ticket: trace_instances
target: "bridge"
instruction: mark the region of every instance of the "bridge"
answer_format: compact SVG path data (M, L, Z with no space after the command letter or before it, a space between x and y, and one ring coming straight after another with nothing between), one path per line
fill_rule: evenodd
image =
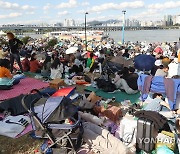
M57 27L51 26L29 26L22 25L18 26L1 26L0 29L1 30L8 32L6 31L12 31L18 35L23 35L23 33L30 31L35 33L38 34L42 34L47 32L58 31L72 31L70 30L79 31L84 31L85 29L85 27L83 26L77 26L65 27L61 26ZM112 31L120 31L122 30L122 26L86 26L87 30L95 30ZM125 27L125 30L150 30L161 29L165 29L162 27L149 27L134 26L130 27Z

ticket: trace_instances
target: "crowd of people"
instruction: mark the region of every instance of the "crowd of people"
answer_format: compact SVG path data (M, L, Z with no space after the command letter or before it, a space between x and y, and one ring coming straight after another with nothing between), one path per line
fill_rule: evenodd
M13 33L7 32L8 46L0 46L0 89L7 89L2 84L2 83L11 81L13 85L17 84L21 81L13 77L17 74L22 74L28 72L39 75L44 79L51 80L59 78L63 78L66 84L70 85L73 84L77 84L73 81L81 80L80 81L84 80L89 83L95 88L98 88L104 91L113 93L117 91L122 91L129 95L132 95L138 93L140 89L138 83L139 77L142 75L149 75L151 82L153 77L159 77L165 79L180 79L180 37L178 42L170 43L165 43L127 42L124 44L116 44L113 39L107 38L101 41L92 40L84 43L82 40L75 38L72 40L59 40L55 45L45 48L49 39L30 39L28 43L24 44L19 39L15 37ZM149 96L151 96L146 103L142 105L143 110L159 112L162 111L169 111L173 109L167 101L168 97L157 92L151 93L147 90ZM180 97L177 95L176 106L173 112L179 114L180 114ZM177 119L177 128L180 128L180 120ZM150 87L150 83L148 86L144 81L143 86ZM175 95L168 91L166 95ZM70 53L66 53L72 49L73 49ZM98 77L94 77L97 72Z
M83 72L92 72L99 67L101 73L103 68L102 68L107 61L112 57L120 56L125 59L133 61L136 56L140 54L153 55L156 59L155 64L152 70L149 70L149 74L157 76L172 77L179 75L178 64L180 57L180 55L178 59L178 52L180 48L180 41L173 44L167 43L155 43L135 42L137 43L128 42L123 45L117 45L111 38L101 42L91 41L87 44L88 48L87 47L88 51L84 51L85 47L85 43L81 40L75 41L73 43L69 40L60 40L59 44L45 50L44 44L45 46L47 39L33 40L29 41L29 43L25 45L18 39L14 35L12 32L7 33L7 37L9 41L8 47L4 51L1 45L0 50L0 65L1 70L9 69L11 74L15 74L14 69L15 67L14 62L15 60L18 65L19 70L21 73L25 72L40 73L44 77L46 77L50 79L61 78L65 76L65 73L73 74L82 75ZM126 66L119 71L117 71L115 76L114 83L118 89L122 89L130 94L136 93L138 88L137 87L136 81L138 77L137 72L132 64L130 67ZM72 54L66 54L66 50L73 46L77 46L77 51ZM1 72L1 77L9 77L11 76L2 73L4 71L0 71ZM9 60L10 66L6 66L7 60ZM100 68L100 64L102 65Z

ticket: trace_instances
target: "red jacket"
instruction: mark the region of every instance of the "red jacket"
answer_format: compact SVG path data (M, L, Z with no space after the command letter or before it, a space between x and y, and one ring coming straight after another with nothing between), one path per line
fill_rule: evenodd
M39 62L37 61L39 60L32 60L34 61L30 61L30 72L34 72L34 73L38 71L40 68L41 70L41 66Z

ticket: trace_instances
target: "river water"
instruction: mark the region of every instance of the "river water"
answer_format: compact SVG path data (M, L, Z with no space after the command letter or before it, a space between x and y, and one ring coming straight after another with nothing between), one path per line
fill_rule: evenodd
M137 41L156 42L177 42L180 36L180 29L175 29L173 30L145 30L129 31L125 31L125 39L126 43L128 41L136 42ZM122 40L122 31L113 31L109 32L109 37L114 39L117 43L118 42Z
M175 29L173 30L143 30L129 31L125 31L125 39L126 43L128 41L134 42L138 41L155 42L177 42L180 36L180 29ZM109 37L114 39L116 43L122 40L122 31L109 31ZM42 34L25 34L26 36L28 35L34 38L41 38L42 36Z

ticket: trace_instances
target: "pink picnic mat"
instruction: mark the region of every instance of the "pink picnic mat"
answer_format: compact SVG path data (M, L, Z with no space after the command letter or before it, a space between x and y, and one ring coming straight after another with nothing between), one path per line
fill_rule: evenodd
M49 85L48 83L44 82L41 81L33 78L24 78L26 79L21 79L20 83L16 85L13 86L13 89L9 90L0 90L0 100L4 100L12 98L20 95L21 94L25 94L29 93L32 89L40 89L48 87Z

